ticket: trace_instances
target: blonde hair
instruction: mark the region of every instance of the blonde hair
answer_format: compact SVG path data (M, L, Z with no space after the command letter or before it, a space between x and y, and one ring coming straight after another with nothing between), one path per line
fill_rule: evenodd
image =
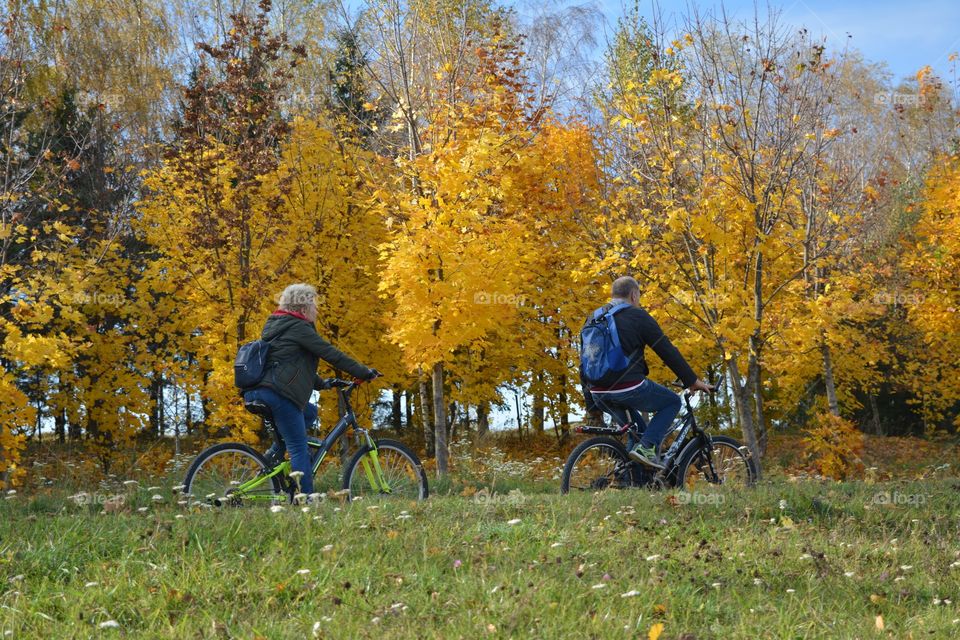
M280 310L305 314L311 307L315 306L317 294L316 289L311 285L303 283L288 285L280 295L278 305Z

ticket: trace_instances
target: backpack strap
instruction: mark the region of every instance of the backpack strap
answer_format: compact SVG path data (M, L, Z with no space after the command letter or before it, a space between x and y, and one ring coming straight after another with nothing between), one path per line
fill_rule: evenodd
M608 303L596 309L591 316L591 320L597 321L603 316L608 314L612 316L624 309L632 305L626 302L622 302L616 304Z
M603 314L607 315L610 329L611 337L615 346L622 351L622 346L620 341L617 327L613 316L618 312L632 305L626 302L622 302L611 306ZM629 361L631 358L632 354L626 354Z
M624 309L633 305L627 302L621 302L614 305L610 306L606 312L612 316Z

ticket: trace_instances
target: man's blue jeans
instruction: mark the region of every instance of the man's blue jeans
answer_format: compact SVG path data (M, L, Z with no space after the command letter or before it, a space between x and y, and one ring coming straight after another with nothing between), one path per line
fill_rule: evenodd
M313 492L313 478L310 455L307 443L307 429L315 423L318 413L316 405L307 403L302 413L293 402L267 387L259 387L243 393L246 401L257 400L265 403L271 408L275 424L290 455L292 471L302 471L304 475L300 479L300 492L308 494ZM268 458L276 453L276 442L265 454Z
M596 392L591 394L594 401L600 409L612 415L621 424L625 424L631 420L628 410L635 414L646 412L654 414L643 433L640 443L646 447L658 447L669 430L681 407L680 395L646 378L640 386L626 391ZM639 415L635 415L635 420L642 421Z

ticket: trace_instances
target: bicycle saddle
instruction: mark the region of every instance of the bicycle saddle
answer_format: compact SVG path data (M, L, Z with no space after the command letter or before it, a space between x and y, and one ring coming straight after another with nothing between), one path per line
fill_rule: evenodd
M245 410L266 420L273 421L272 410L266 403L254 400L255 401L244 402L244 406Z

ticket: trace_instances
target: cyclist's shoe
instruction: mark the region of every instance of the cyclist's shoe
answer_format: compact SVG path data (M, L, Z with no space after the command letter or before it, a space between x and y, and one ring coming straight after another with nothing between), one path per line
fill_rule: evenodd
M654 447L645 447L639 443L628 452L628 456L633 460L645 466L656 469L664 469L664 465L661 463Z

